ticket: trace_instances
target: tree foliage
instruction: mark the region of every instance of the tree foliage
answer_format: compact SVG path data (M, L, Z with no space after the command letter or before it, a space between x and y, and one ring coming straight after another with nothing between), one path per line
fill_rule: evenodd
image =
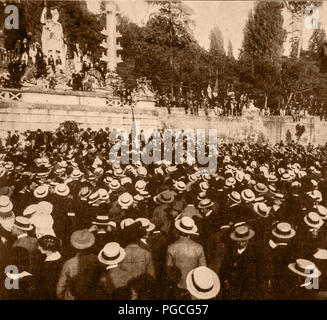
M101 33L104 23L103 18L100 16L92 13L87 10L87 6L85 0L77 1L71 1L47 0L47 8L57 7L60 15L59 20L63 27L64 37L65 37L70 53L74 50L76 43L79 43L82 50L90 50L96 58L101 56L102 48L99 46L103 39L103 35ZM36 0L18 0L9 2L16 4L19 10L19 21L20 25L18 30L5 30L6 34L6 47L9 49L14 49L16 41L25 38L28 32L31 32L33 36L33 40L41 43L42 25L40 21L42 11L44 7L43 2Z

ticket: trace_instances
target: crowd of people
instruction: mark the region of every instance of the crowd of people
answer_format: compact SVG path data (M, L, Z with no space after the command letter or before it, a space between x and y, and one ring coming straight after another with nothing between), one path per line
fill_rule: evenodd
M199 116L199 109L203 109L204 115L208 116L210 112L217 117L241 117L248 109L258 108L261 116L292 116L293 121L297 122L306 117L315 116L319 116L321 120L327 121L327 109L325 106L325 101L311 95L307 98L291 99L287 101L282 97L275 107L269 107L269 103L265 103L265 100L260 101L250 94L244 92L238 93L230 91L224 96L214 96L202 90L201 94L196 94L191 90L186 93L182 93L175 95L171 93L165 94L157 95L157 107L166 107L169 115L172 108L184 108L186 116L188 114Z
M91 52L87 50L83 52L77 44L72 53L72 57L65 62L61 60L60 55L55 58L51 54L47 57L43 54L41 44L33 40L32 34L28 33L26 38L22 40L17 40L14 50L10 51L4 50L0 52L0 57L1 65L7 67L10 74L15 74L18 79L9 85L16 87L25 86L35 86L41 89L54 89L84 91L93 91L97 88L102 88L106 86L106 83L110 83L115 76L106 70L106 64L99 60L95 61L91 58ZM1 82L5 85L5 77Z
M273 146L243 143L225 143L218 146L218 161L216 173L209 175L201 172L201 165L168 163L164 160L146 165L140 162L127 164L110 163L109 150L112 144L108 138L110 130L80 130L74 135L67 132L64 125L56 131L45 133L41 131L10 134L1 149L0 172L0 295L2 299L265 299L327 299L327 223L327 146L302 146L294 143L286 144L281 142Z

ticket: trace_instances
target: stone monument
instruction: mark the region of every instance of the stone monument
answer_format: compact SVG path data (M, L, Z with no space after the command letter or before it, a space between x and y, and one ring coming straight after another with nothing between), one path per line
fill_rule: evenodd
M51 19L48 18L47 15L49 9L46 6L43 10L41 17L41 22L43 25L41 40L42 44L42 51L46 58L50 58L51 54L55 61L60 56L63 66L65 66L67 49L67 45L64 43L63 30L61 23L59 21L59 12L57 8L51 8L50 11L51 15Z

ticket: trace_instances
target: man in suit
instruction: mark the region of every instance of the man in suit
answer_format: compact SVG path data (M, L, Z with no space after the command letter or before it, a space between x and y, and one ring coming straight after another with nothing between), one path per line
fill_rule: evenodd
M140 221L137 221L132 224L124 229L126 235L128 235L128 239L127 244L124 249L126 253L125 259L121 262L121 268L127 271L126 284L131 280L134 279L143 274L147 274L155 279L155 272L151 250L146 243L140 240L144 234L144 230ZM124 242L126 243L126 239Z
M179 239L172 244L168 246L167 255L167 260L166 264L168 269L167 271L168 273L170 268L175 267L179 268L181 272L181 278L178 284L179 288L186 289L186 278L188 273L193 269L200 266L206 266L206 260L204 251L202 245L191 239L191 235L196 235L198 229L193 219L189 217L183 217L175 221L175 227L180 233Z
M28 271L34 274L38 271L38 267L41 260L41 255L38 249L38 243L37 239L29 234L30 231L33 230L33 226L31 224L29 219L21 216L17 216L13 227L12 234L16 239L14 243L13 242L13 247L19 247L23 248L27 250L29 255L29 269Z
M249 246L249 241L256 233L244 224L235 228L230 234L230 238L233 242L227 251L222 262L219 277L221 279L222 287L222 298L230 300L251 299L256 299L257 289L257 269L256 264L257 258L254 253L253 246Z
M98 263L97 256L91 253L90 251L95 242L95 236L90 232L86 230L76 230L71 236L70 240L71 244L78 252L74 257L65 262L59 276L59 278L56 289L57 298L64 300L87 299L94 299L96 290L95 285L98 280L100 272Z

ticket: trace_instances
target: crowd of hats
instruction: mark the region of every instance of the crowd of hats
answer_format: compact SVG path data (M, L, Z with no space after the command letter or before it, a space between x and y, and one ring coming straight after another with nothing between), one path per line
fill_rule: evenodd
M37 235L56 235L53 227L55 218L52 214L53 206L48 196L54 194L63 198L87 202L90 208L96 208L106 203L110 211L92 216L92 224L99 226L110 226L122 230L136 223L149 232L161 228L152 221L152 209L159 205L168 205L178 213L174 217L174 227L185 235L198 235L199 229L198 220L182 215L183 207L175 199L181 197L189 204L187 199L191 199L198 209L211 209L215 204L221 208L228 203L232 205L246 204L250 206L254 217L236 224L227 224L230 239L234 241L244 241L259 236L252 226L253 221L261 220L271 224L271 235L279 239L287 239L296 237L301 224L324 231L327 214L327 176L326 147L315 147L305 148L299 145L288 145L278 144L274 146L239 143L221 144L218 149L218 161L216 173L209 175L201 171L201 166L188 164L176 165L163 161L149 165L140 163L124 165L110 163L108 149L91 141L82 141L78 145L72 144L64 147L56 145L49 152L45 147L35 150L28 144L26 149L11 149L4 153L0 165L0 224L13 219L15 227L25 231L35 230ZM192 271L187 278L187 283L194 295L209 298L213 292L219 291L220 283L216 275L209 268L201 267ZM104 264L116 264L124 259L125 251L118 242L110 242L98 254L99 261ZM69 240L76 249L84 249L92 246L96 240L94 234L85 230L74 231ZM287 200L297 196L300 211L276 215L278 209L287 207ZM301 274L298 270L306 268L307 260L299 258L296 262L290 261L289 269ZM24 204L18 202L20 192L28 196L29 202ZM202 285L205 290L200 294L197 288ZM116 205L120 215L113 214ZM268 217L276 217L272 222ZM26 207L18 207L18 203Z

